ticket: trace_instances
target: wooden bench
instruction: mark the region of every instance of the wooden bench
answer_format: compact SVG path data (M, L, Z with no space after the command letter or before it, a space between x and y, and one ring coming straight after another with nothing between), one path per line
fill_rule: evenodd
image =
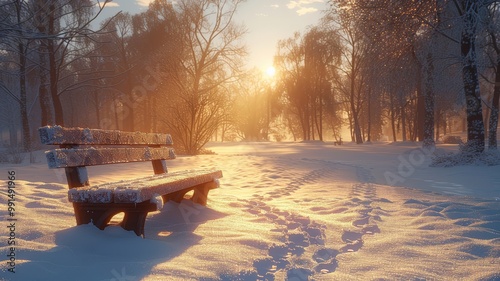
M66 128L59 126L47 126L38 129L42 144L60 146L58 148L47 151L46 155L49 168L64 168L69 188L68 195L69 201L73 203L77 225L92 223L102 230L108 225L114 215L123 212L124 216L121 226L127 230L132 230L139 236L144 236L144 228L147 213L161 209L162 204L170 200L180 203L187 192L194 190L191 200L202 205L206 205L209 190L218 187L218 179L222 177L222 172L218 170L193 170L168 173L165 160L175 159L175 155L171 136L167 134L132 132L125 132L114 130L107 130L75 128ZM151 161L153 168L154 175L137 179L119 181L96 185L90 184L86 166L122 163L137 162Z

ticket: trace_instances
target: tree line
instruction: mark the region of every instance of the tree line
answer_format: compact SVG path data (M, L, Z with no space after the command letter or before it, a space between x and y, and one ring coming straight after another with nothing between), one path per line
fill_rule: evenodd
M466 120L467 141L466 150L478 152L484 151L486 138L490 148L495 148L498 123L498 106L500 90L500 57L498 52L500 27L499 1L475 0L453 0L402 1L386 0L373 1L363 0L330 0L331 7L319 25L312 27L306 32L280 42L275 60L281 74L283 100L291 115L300 123L303 139L322 139L321 123L333 120L333 128L340 125L339 114L347 114L346 120L351 133L352 140L357 143L379 139L385 126L389 127L393 139L420 141L426 146L432 146L442 133L447 134L450 117L464 115Z
M37 142L31 139L39 126L54 124L65 126L96 127L107 129L154 131L166 131L171 133L179 145L188 153L197 153L224 121L230 104L230 92L243 73L243 56L247 50L240 39L245 32L245 27L234 22L234 16L241 1L233 0L176 1L175 7L170 0L157 0L152 2L146 11L135 15L120 13L98 24L96 18L110 1L72 0L2 0L0 6L2 21L0 28L1 37L2 93L3 108L13 104L19 105L19 110L13 109L12 114L6 114L4 124L10 124L11 145L17 142L16 120L22 120L22 137L24 150L30 150Z
M359 144L379 140L387 133L392 141L421 141L424 146L433 146L440 136L449 132L452 117L463 119L467 136L466 151L477 152L496 148L500 91L500 2L491 0L334 0L317 25L278 41L274 59L276 77L266 77L259 70L245 68L246 49L243 41L246 30L235 16L243 1L235 0L168 1L155 0L145 12L137 14L119 13L101 22L96 20L109 1L45 0L0 0L0 65L0 86L2 109L2 128L8 128L11 145L21 145L26 152L36 147L37 141L33 139L39 126L50 124L110 129L170 132L185 153L197 154L209 140L280 140L288 138L295 140L312 140L341 139L342 128L348 127L352 141Z

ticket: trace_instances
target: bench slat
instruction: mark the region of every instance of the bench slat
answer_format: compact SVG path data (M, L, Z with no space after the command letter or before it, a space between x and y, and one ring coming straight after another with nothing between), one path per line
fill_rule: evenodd
M170 134L133 132L126 132L114 130L106 130L83 128L66 128L59 126L47 126L39 128L39 133L42 144L53 145L167 145L172 146L173 142Z
M166 160L175 159L175 153L173 149L165 147L159 148L142 147L138 148L100 148L89 147L85 148L80 148L54 149L46 152L46 156L49 168L64 168L71 167L90 166L108 164L133 162L137 162L157 160Z
M158 195L167 194L201 184L215 181L223 176L221 170L189 170L187 171L177 172L166 174L153 176L137 179L121 181L92 186L88 186L70 189L68 193L69 202L80 203L139 203L154 198Z

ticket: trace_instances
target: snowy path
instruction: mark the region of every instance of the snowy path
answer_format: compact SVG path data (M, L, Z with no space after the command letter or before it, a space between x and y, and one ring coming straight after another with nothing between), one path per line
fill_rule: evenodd
M19 231L16 242L18 262L16 276L0 271L0 280L125 280L129 281L172 280L294 280L474 280L491 281L500 279L500 205L498 200L447 196L430 191L388 186L379 183L383 171L397 171L398 157L408 150L383 147L352 147L332 148L319 145L273 144L237 145L242 151L235 150L235 145L229 145L219 154L194 157L179 157L169 169L173 171L195 167L202 168L218 167L224 172L220 189L211 191L207 207L196 206L187 201L181 204L167 203L162 211L149 215L146 224L146 239L141 239L115 225L102 232L91 225L75 227L72 207L67 201L67 188L60 174L48 172L45 164L14 167L19 174L16 206L19 211ZM138 163L90 170L95 184L130 177L139 177L151 167ZM442 179L435 175L421 179L435 182L462 183L454 178ZM462 194L472 189L464 184L457 190ZM483 180L470 173L470 182ZM391 152L385 160L378 151ZM447 174L460 174L463 169L451 170ZM0 205L6 205L6 197L0 197ZM0 218L5 219L6 211L1 208ZM0 250L3 254L8 248L0 244ZM422 167L429 175L431 169ZM418 177L423 171L414 171ZM489 180L496 181L496 175Z
M312 159L295 159L272 157L274 169L264 169L262 178L273 179L269 183L276 181L287 181L264 193L253 194L251 199L243 199L239 200L247 213L255 217L256 221L266 221L274 225L272 231L279 233L278 241L268 245L266 255L253 259L253 267L236 273L223 273L218 278L206 280L332 280L336 270L340 268L347 269L352 266L349 256L359 252L358 258L366 253L362 250L379 236L387 235L386 230L378 226L381 222L391 220L393 224L402 215L424 217L413 224L419 229L432 231L472 222L454 221L461 217L449 212L452 206L466 213L465 217L472 217L477 208L472 205L465 205L461 208L459 203L431 202L404 200L402 210L398 204L378 194L378 187L373 183L374 177L368 169L351 164ZM453 231L463 232L467 237L479 239L486 244L473 242L471 246L458 246L459 259L477 259L466 255L471 253L485 258L493 254L494 260L500 258L500 229L496 226L499 222L498 216L492 214L499 211L498 205L493 203L483 209L487 210L490 206L496 206L496 210L490 210L479 215L477 222L482 221L478 226L490 228L466 231L457 229ZM421 246L431 245L436 246L442 243L446 246L464 241L460 239L443 239L435 238L433 243L428 243L426 235L414 237L425 241ZM312 167L310 171L301 174L292 172L290 165L280 166L280 162ZM343 179L340 184L346 196L328 198L328 190L332 189L332 194L338 195L338 176ZM366 272L366 268L358 270L358 277L352 277L350 271L339 273L340 278L351 279L359 279L359 273ZM500 275L490 268L484 274L487 280L497 280ZM443 272L436 271L432 274L419 273L415 275L425 279L439 276ZM400 239L391 229L390 238L382 238L387 247L392 247L393 243L387 243L387 239ZM291 200L296 207L291 210L282 210L274 205L287 206ZM315 204L311 208L304 207L315 201L325 199L325 204ZM436 217L442 217L448 227L444 227L442 222L436 222ZM406 275L396 270L395 277L400 278ZM339 222L324 219L324 215L328 215ZM352 174L350 180L345 181L348 173ZM267 162L263 157L256 162ZM380 251L380 257L388 255ZM459 274L466 276L467 270ZM413 210L421 211L416 215ZM437 214L428 210L436 210ZM337 243L327 243L333 240Z
M303 161L315 163L319 167L303 174L285 177L288 182L263 194L254 194L251 199L240 199L241 205L249 215L255 216L257 220L266 220L274 225L274 232L280 233L279 241L268 246L267 256L253 260L253 270L244 270L236 274L221 274L218 279L202 279L205 280L267 280L287 280L296 281L309 280L315 276L334 272L338 266L337 256L350 254L359 251L363 246L365 235L374 235L381 232L377 224L385 213L380 207L375 207L371 204L376 201L391 202L386 199L377 197L377 193L372 183L373 177L369 171L361 167L326 161L310 159L296 159L291 162L297 163ZM344 170L349 170L355 175L358 182L352 184L345 200L344 208L312 207L312 211L318 214L333 214L345 212L353 208L357 209L357 215L350 220L351 226L337 234L343 243L336 248L325 246L327 225L315 221L297 211L286 211L271 206L269 202L286 197L293 197L293 203L299 206L305 202L309 202L317 198L305 198L301 200L293 196L295 192L307 189L310 185L320 183L326 189L334 182L340 167ZM281 175L287 172L287 168L278 166L271 170L263 170L264 173L268 173L267 177L275 180L285 178ZM276 163L284 162L288 163L290 159L281 159L277 157L273 157Z

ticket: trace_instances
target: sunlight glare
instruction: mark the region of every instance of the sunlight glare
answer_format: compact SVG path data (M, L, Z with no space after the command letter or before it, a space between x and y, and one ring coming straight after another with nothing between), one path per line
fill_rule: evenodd
M270 77L274 77L275 73L276 73L276 69L272 66L269 66L266 71L266 74Z

